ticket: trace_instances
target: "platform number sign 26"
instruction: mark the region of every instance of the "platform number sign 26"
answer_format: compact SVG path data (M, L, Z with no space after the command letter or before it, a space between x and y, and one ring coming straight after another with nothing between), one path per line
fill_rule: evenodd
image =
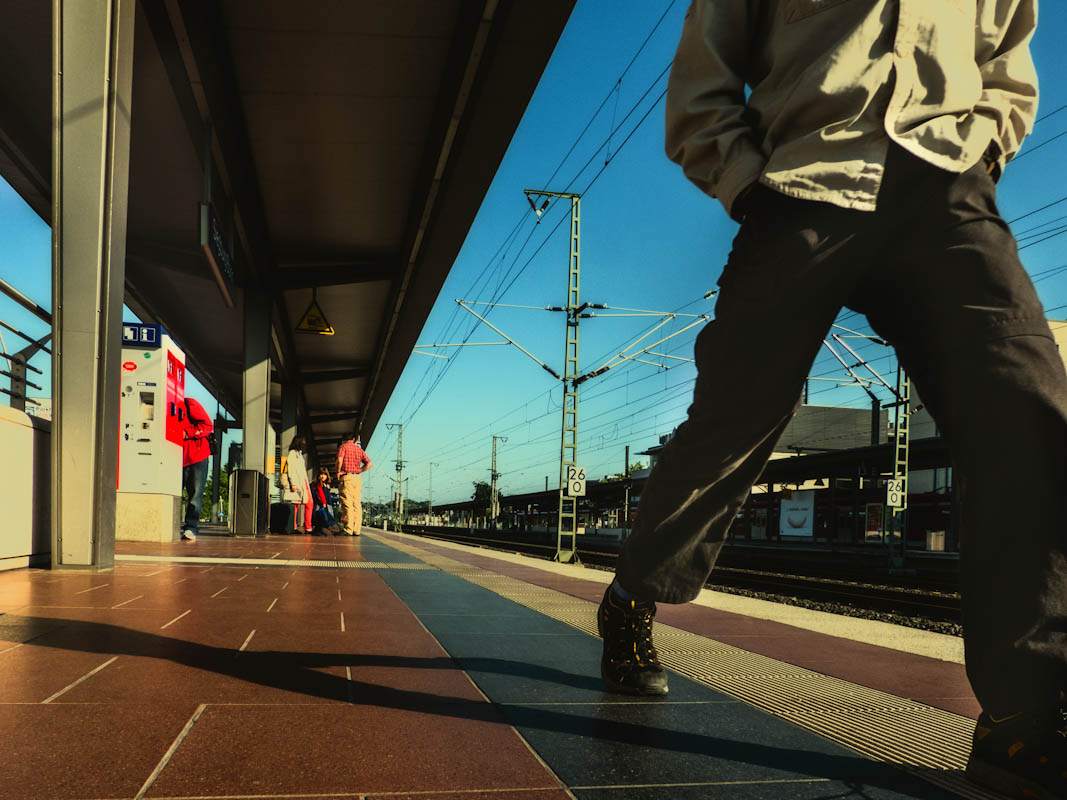
M886 489L887 493L886 500L886 505L891 508L906 508L906 498L904 484L904 479L896 479L886 481Z
M566 494L571 497L586 496L586 473L584 468L574 465L566 465Z

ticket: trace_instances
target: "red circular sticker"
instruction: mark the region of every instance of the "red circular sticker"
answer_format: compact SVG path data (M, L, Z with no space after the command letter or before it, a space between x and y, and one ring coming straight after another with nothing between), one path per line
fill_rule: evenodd
M122 368L127 371L132 371L136 370L137 366L135 362L131 361L127 361L122 364Z

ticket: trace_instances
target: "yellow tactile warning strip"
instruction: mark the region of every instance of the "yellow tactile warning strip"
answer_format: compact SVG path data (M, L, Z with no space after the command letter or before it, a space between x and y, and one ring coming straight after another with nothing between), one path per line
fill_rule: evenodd
M963 797L979 800L1000 800L1001 796L973 786L964 775L974 723L968 718L747 651L667 625L655 623L655 643L664 666L713 689L785 719L878 761L889 763ZM560 592L466 564L422 548L390 539L387 545L424 560L428 564L597 637L594 603Z

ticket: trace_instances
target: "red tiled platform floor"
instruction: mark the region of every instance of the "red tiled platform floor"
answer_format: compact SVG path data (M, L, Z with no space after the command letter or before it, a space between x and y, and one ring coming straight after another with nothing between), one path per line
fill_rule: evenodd
M483 797L499 800L562 800L568 796L554 776L373 570L121 562L109 573L20 570L0 574L0 799L43 800L136 797L403 797L412 792L428 800ZM361 560L361 541L274 537L253 541L201 537L196 543L120 544L120 552L162 555L195 552L200 556Z

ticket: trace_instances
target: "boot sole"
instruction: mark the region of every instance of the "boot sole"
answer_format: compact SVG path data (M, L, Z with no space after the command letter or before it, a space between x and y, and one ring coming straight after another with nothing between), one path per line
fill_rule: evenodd
M668 694L669 687L666 683L661 687L636 687L615 681L609 678L602 666L601 674L602 680L609 691L616 693L637 696L662 696Z

